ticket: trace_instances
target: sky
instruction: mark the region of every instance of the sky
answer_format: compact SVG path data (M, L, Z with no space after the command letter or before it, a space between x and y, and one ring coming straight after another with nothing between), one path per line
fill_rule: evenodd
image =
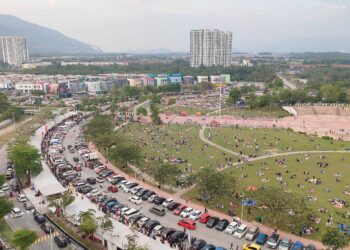
M331 51L350 52L350 0L0 0L0 13L13 15L30 22L54 29L68 36L98 47L107 52L125 52L129 51L140 52L162 48L174 51L189 52L189 35L191 29L217 29L233 32L233 51L255 52L270 51L280 52Z

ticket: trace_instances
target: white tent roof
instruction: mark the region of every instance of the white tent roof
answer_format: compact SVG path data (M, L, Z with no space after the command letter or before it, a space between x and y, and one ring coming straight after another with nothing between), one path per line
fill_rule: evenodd
M52 195L61 193L67 190L65 189L58 180L54 177L49 168L43 160L42 162L43 170L39 175L32 178L32 179L35 189L39 190L43 196L47 197Z

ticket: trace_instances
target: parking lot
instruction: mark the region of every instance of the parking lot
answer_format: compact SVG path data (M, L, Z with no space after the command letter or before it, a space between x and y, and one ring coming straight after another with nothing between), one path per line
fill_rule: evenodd
M177 224L181 217L175 215L170 211L166 209L166 216L157 216L148 210L156 205L147 201L143 201L142 204L135 204L130 202L128 198L134 195L125 192L119 188L119 192L113 193L106 189L111 185L106 181L103 182L92 185L94 189L102 190L103 193L112 198L116 198L121 203L131 208L134 208L140 211L143 215L155 220L159 221L161 225L181 231L185 230ZM208 228L203 224L198 222L196 223L197 229L192 231L187 230L192 238L193 237L205 240L207 244L211 244L229 249L232 245L235 250L238 246L240 250L247 241L241 239L237 239L227 233ZM75 139L79 134L80 130L78 126L74 126L67 134L63 141L63 145L66 149L70 145L74 145ZM96 177L98 176L93 169L83 167L80 178L84 180L89 177ZM74 165L73 157L78 157L82 160L77 152L71 153L65 149L64 154L67 161ZM169 196L164 198L170 198ZM261 248L265 250L265 247ZM142 183L140 183L141 187Z

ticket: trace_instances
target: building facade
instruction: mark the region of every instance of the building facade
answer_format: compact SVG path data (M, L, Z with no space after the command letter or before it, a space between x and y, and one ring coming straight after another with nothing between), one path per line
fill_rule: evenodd
M0 36L0 61L3 62L7 63L11 65L15 65L20 66L23 62L27 62L29 60L29 56L27 46L27 42L25 38L16 37L4 36Z
M217 30L210 30L204 29L202 30L192 30L190 34L190 53L191 67L210 66L222 66L226 67L230 66L231 62L232 40L232 32L224 32Z

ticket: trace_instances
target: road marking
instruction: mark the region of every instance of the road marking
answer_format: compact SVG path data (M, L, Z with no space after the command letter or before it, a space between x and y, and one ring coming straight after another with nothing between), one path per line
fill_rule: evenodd
M52 235L48 234L46 235L37 239L33 244L37 244L48 240L52 238L53 237L57 236L61 233L57 232L53 232L53 233L50 234Z

